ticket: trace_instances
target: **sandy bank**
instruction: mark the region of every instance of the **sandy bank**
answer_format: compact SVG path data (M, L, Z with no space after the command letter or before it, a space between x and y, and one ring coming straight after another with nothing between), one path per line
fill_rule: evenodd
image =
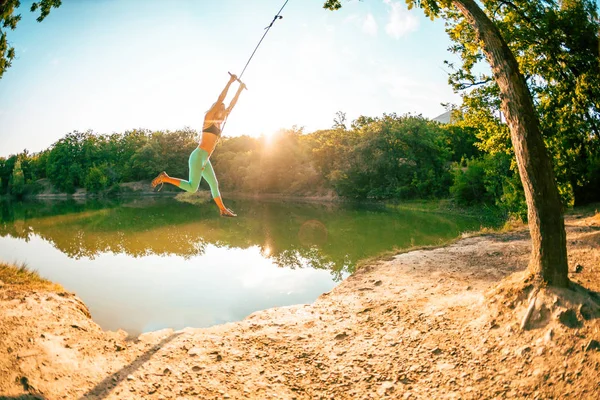
M86 308L73 294L17 291L8 286L0 288L0 396L35 395L45 399L163 399L282 398L286 399L451 398L600 398L600 308L594 308L595 296L587 303L577 303L579 297L558 291L543 292L550 303L540 301L525 331L518 326L529 302L505 281L503 290L492 291L505 276L525 269L530 248L526 231L464 239L446 248L411 252L365 267L330 292L322 295L312 304L266 310L255 313L242 321L205 329L165 330L127 339L126 332L103 332L90 318ZM600 216L582 218L570 217L567 222L571 279L587 288L600 292Z

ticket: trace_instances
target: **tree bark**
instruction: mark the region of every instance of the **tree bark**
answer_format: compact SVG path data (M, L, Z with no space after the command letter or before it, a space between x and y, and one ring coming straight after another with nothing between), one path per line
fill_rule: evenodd
M521 179L524 188L528 209L529 226L532 242L532 252L529 264L530 272L550 285L564 287L569 284L566 244L566 237L561 203L551 163L542 137L538 118L535 111L531 95L515 58L495 25L474 0L453 0L453 4L457 7L474 29L478 38L482 43L484 53L492 68L493 74L501 93L502 109L509 127Z

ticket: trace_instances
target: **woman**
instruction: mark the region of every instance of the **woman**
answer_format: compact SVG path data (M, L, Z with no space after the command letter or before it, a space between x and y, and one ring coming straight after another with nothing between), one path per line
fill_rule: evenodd
M231 84L238 79L236 75L231 75L231 78L218 98L205 116L200 144L191 154L189 158L189 180L184 180L168 176L166 172L161 172L152 182L153 188L162 183L168 183L176 186L188 192L197 192L201 179L204 178L210 186L212 196L220 211L221 216L233 217L237 216L234 212L224 206L218 187L218 183L213 168L209 159L217 144L224 122L235 105L241 92L246 86L240 80L240 87L231 102L229 107L225 108L224 101Z

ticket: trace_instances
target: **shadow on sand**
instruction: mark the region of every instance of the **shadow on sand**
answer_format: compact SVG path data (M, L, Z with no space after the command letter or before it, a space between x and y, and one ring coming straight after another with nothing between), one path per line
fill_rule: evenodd
M104 399L110 392L113 389L121 383L126 377L134 372L146 362L158 351L165 345L183 333L174 333L159 342L158 344L154 346L138 357L131 363L113 374L107 377L96 385L96 386L81 397L80 399Z

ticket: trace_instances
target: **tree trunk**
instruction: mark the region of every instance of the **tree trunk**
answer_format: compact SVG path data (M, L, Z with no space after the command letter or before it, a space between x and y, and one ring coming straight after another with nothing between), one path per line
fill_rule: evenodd
M542 137L538 118L534 109L532 98L523 76L520 72L517 61L495 25L473 0L453 0L453 2L475 30L477 37L483 44L483 50L490 65L501 93L502 107L509 128L521 179L525 192L528 209L529 226L532 242L532 251L529 267L530 272L550 285L565 287L569 284L566 244L566 237L561 203L552 168Z

